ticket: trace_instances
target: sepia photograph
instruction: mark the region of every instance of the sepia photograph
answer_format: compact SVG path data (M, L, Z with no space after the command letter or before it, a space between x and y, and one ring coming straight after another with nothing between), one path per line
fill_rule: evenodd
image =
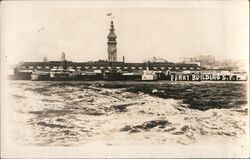
M66 0L46 1L13 1L0 1L0 10L1 22L0 26L1 82L1 158L186 158L249 158L249 1L245 0L222 1L218 0L192 1L163 1L101 0L91 1L87 0L73 1Z

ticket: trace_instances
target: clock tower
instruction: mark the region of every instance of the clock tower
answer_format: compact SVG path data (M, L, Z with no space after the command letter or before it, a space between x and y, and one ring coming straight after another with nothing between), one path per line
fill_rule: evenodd
M116 37L114 26L113 21L111 21L110 29L109 29L110 31L107 38L108 38L107 46L108 46L107 50L108 54L108 61L111 62L117 62L117 45L116 47L117 43L116 41L117 35Z

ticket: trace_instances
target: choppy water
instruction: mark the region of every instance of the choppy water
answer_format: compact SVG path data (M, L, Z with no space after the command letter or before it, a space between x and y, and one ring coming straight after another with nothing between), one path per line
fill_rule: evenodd
M26 144L45 145L77 145L92 142L98 140L104 140L113 144L118 144L123 140L139 141L146 140L150 142L163 144L167 142L172 142L184 144L188 144L196 141L202 136L214 137L224 136L222 137L236 138L245 134L246 118L248 109L247 102L247 82L171 82L167 81L153 82L105 82L101 81L95 82L77 82L73 81L61 82L27 81L9 81L8 86L8 103L9 119L14 133L15 139L21 141Z
M119 83L114 83L96 84L96 86L106 88L126 88L125 90L129 92L137 93L141 92L158 97L165 99L174 98L172 99L182 100L190 108L202 110L206 110L216 108L228 108L239 107L247 104L247 87L246 83L221 82L176 82L178 83L165 81L166 82L148 83L129 83L123 84Z

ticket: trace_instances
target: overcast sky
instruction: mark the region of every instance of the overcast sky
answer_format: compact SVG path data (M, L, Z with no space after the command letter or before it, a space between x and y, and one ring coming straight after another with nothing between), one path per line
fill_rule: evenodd
M5 59L10 63L16 63L20 61L41 61L45 55L50 60L59 60L61 52L65 52L67 60L77 61L88 61L102 59L107 59L107 35L109 31L110 23L110 18L106 14L110 12L115 16L114 21L115 31L117 35L118 60L122 60L122 56L125 56L126 61L133 62L140 62L147 58L154 56L164 58L169 61L175 61L182 57L190 57L202 54L208 54L215 55L217 59L234 58L248 58L249 42L249 32L248 1L216 1L210 2L190 1L186 2L176 1L178 2L169 1L153 3L149 1L145 2L139 1L140 2L122 1L118 2L110 1L103 2L99 1L90 2L86 1L76 1L72 2L64 1L45 2L37 1L25 1L21 2L15 1L1 3L1 52Z

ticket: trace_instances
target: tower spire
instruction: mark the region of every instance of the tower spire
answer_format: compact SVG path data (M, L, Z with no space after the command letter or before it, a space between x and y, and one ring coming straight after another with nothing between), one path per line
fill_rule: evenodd
M114 32L115 31L113 21L111 21L110 30L110 32Z

